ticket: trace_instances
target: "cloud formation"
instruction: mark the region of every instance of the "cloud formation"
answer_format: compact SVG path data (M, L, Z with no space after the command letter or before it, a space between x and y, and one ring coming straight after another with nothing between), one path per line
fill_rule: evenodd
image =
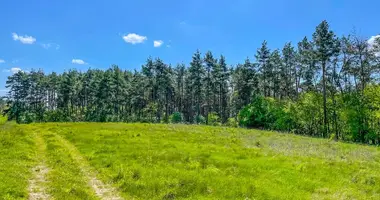
M24 44L34 44L36 42L36 38L35 38L31 36L26 35L22 36L17 34L18 33L12 33L12 36L13 40L18 41L19 41Z
M82 65L87 64L87 63L80 59L72 59L72 63L75 64L77 64Z
M22 69L17 67L14 67L10 69L5 69L1 72L8 72L6 73L12 72L13 74L18 72L21 71L22 71Z
M60 45L55 43L42 43L41 46L46 49L55 48L53 49L59 50L60 49Z
M22 69L17 67L13 67L15 68L11 68L10 70L12 73L16 73L20 71L22 71Z
M154 43L154 47L160 47L164 42L161 40L155 40Z
M142 43L147 40L147 37L146 36L142 36L134 33L130 33L127 35L125 35L122 37L124 41L128 43L135 44Z
M380 35L375 35L377 36L370 36L372 37L368 40L368 44L371 46L369 47L373 47L375 43L376 39L376 38L380 38Z
M3 63L5 63L5 60L1 59L0 60L0 64Z
M380 40L380 35L375 35L377 36L371 36L371 38L367 41L369 45L369 46L371 49L374 48L375 44L375 42L377 39ZM380 52L375 53L376 56L379 57L380 57Z

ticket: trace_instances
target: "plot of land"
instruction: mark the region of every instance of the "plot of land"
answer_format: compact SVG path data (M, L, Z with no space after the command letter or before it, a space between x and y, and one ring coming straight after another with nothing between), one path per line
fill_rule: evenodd
M338 143L331 141L271 132L233 128L186 125L99 123L48 123L27 125L5 124L0 129L0 199L31 199L36 196L46 199L380 199L380 148L353 144Z

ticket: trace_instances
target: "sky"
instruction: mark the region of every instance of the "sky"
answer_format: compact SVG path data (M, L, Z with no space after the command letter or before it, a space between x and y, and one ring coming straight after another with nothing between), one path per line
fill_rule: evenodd
M20 70L43 69L46 73L59 72L74 68L83 71L89 68L105 69L114 64L124 69L135 70L141 67L149 56L153 58L159 57L167 63L175 64L181 62L189 64L192 54L198 49L203 53L209 50L216 56L223 54L229 64L236 64L248 57L253 58L263 40L267 40L270 49L282 48L286 42L298 43L305 35L310 38L316 27L322 20L327 20L337 36L348 35L354 31L366 38L380 34L380 1L376 0L249 0L186 0L140 0L136 1L118 0L66 0L62 1L40 0L0 0L0 95L6 94L5 83L8 76Z

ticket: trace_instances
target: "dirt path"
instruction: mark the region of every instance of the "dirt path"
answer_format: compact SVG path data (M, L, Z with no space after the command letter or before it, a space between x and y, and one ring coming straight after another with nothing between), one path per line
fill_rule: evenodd
M39 165L38 165L32 169L32 173L33 173L32 179L29 180L29 185L28 189L29 193L29 200L45 200L50 199L50 195L46 192L46 174L47 174L49 170L45 164L46 160L45 153L46 149L46 145L43 140L40 136L36 134L36 145L38 149L37 154L38 152L39 158Z
M55 133L56 138L63 144L70 153L72 157L79 167L84 175L87 179L89 184L93 189L94 190L96 195L101 199L108 200L121 200L123 199L119 194L115 188L108 184L103 183L101 180L97 179L97 175L96 171L91 168L87 162L81 155L80 153L73 144L66 140L62 137L56 134Z

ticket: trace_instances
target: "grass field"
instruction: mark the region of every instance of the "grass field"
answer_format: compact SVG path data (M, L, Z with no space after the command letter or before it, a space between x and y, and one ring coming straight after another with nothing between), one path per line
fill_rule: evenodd
M30 194L39 195L46 199L122 199L296 199L380 199L380 148L366 146L264 131L233 128L186 125L100 123L47 123L26 125L7 124L2 125L0 139L0 199L27 199ZM31 184L40 191L34 193L30 188ZM46 170L33 170L37 166Z

